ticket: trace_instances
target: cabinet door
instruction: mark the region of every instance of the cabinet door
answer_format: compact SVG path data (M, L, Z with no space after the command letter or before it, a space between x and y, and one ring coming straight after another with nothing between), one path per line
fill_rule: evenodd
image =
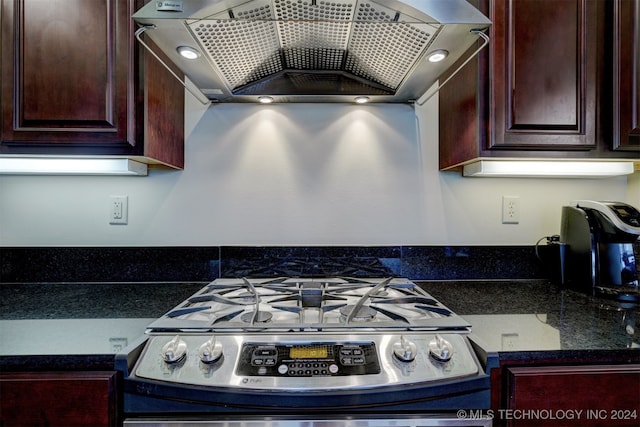
M492 0L490 4L490 12L492 41L489 77L493 99L490 108L490 120L492 127L487 148L498 149L520 148L537 149L588 149L596 147L596 92L597 84L598 0Z
M625 150L640 151L640 0L614 0L613 5L614 32L613 37L614 72L613 79L613 121L614 125L613 150Z
M118 410L117 405L116 372L106 372L14 373L0 373L0 423L3 427L18 426L61 426L70 427L75 426L84 427L115 426L118 422L117 418Z
M520 427L525 426L540 427L561 425L565 427L577 426L581 427L596 426L638 426L640 422L640 365L610 365L596 366L585 366L512 367L507 369L506 386L507 384L506 407L500 414L502 420L508 426Z
M100 154L101 150L107 154L130 153L135 141L135 126L132 122L135 94L134 62L131 48L134 29L130 18L134 10L133 2L128 0L1 0L2 55L1 60L2 93L1 104L2 112L0 153L51 153L50 146L58 146L57 154L78 153L77 148L83 146L82 154Z

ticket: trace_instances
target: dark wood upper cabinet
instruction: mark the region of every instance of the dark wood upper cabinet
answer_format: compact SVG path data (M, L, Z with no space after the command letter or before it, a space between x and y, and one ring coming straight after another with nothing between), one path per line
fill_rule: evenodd
M130 15L145 1L135 0L1 0L1 69L2 83L1 104L2 112L0 154L54 154L123 155L135 157L153 163L161 163L175 167L182 167L183 123L183 90L178 82L143 52L134 37L135 25ZM175 95L179 97L166 104L167 110L157 105L147 110L149 100ZM145 127L167 126L167 122L174 128L162 135L147 135ZM151 86L144 83L147 71L156 79Z
M638 131L638 57L633 56L638 50L638 0L614 0L605 2L598 0L472 0L493 22L489 35L492 41L477 57L463 68L439 93L440 153L440 169L450 169L478 158L633 158L638 156L629 148L639 140L625 136ZM614 146L612 103L618 107L619 122L626 139ZM617 100L610 77L615 67L618 71ZM615 29L618 33L618 54L611 54ZM614 5L618 22L614 23Z
M493 103L489 119L493 125L493 135L489 135L488 148L581 148L595 147L597 55L597 19L596 3L586 0L527 0L507 1L499 0L492 2L490 17L493 23L492 32L493 42L488 76L492 86Z
M640 54L640 0L619 0L612 2L614 27L613 28L613 91L614 96L613 107L613 149L618 150L629 150L640 151Z
M134 69L129 58L131 38L130 18L134 6L128 1L70 0L55 1L41 0L4 0L3 4L2 95L3 118L2 141L6 143L83 143L88 145L129 144L134 142L134 135L128 135L127 118L133 111L133 103L127 101L134 96L132 84Z

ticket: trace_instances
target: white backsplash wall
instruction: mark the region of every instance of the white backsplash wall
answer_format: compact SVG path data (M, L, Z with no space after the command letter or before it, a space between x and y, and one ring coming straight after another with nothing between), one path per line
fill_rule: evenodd
M627 198L626 202L639 209L640 209L640 171L636 171L633 175L629 176L628 181Z
M458 172L438 172L436 96L415 114L413 107L402 105L218 105L203 109L187 94L186 162L184 171L151 170L149 177L80 177L0 176L0 246L297 245L532 245L542 236L559 233L561 205L577 198L621 200L640 206L640 171L632 177L599 180L549 179L496 179L462 178ZM129 225L109 225L109 195L129 195ZM502 195L520 196L521 223L505 225L501 223Z

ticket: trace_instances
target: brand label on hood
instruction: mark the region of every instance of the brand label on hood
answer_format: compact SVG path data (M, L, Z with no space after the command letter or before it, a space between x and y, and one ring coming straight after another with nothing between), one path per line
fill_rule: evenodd
M169 11L182 12L183 10L183 2L181 1L165 1L161 0L156 2L156 10L159 11Z

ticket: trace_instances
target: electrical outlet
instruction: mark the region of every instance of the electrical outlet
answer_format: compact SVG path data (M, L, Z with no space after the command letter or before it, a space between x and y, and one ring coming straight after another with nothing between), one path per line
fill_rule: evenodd
M110 224L120 224L124 225L128 224L128 196L110 196Z
M502 201L502 224L518 224L520 217L520 198L517 196L503 196Z
M109 338L110 347L112 352L116 353L120 351L126 347L128 343L128 339L125 337L112 337L114 338Z
M519 333L501 333L501 350L514 350L518 347L519 343Z

